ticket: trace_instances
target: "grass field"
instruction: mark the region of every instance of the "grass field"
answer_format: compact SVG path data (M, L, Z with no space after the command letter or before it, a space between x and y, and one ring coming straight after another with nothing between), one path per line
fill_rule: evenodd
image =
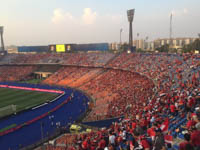
M58 96L58 94L54 93L50 93L34 91L30 91L14 89L4 88L0 88L0 109L10 105L16 105L16 112L22 111L22 110L30 108L44 103L44 102L52 100ZM0 112L1 113L0 117L2 117L8 115L9 115L8 112L5 111L5 114L3 110L3 112Z
M19 83L25 83L34 84L38 84L44 80L38 79L32 79L30 80L22 81Z

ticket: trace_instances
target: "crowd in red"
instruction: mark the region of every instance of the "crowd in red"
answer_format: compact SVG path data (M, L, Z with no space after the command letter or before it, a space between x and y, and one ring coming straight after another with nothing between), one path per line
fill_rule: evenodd
M89 120L96 120L120 116L125 116L119 123L115 122L110 128L76 135L66 135L56 140L56 146L48 146L48 149L62 149L99 150L128 149L126 150L140 149L151 150L171 149L176 137L184 139L179 145L179 149L184 150L189 148L194 149L200 148L200 88L199 84L200 76L200 60L198 55L184 54L186 55L152 54L131 54L123 53L120 55L111 55L107 56L104 54L78 54L72 54L66 59L62 59L61 63L82 66L102 66L102 68L66 67L60 69L44 81L44 83L76 87L88 93L95 101L94 107L86 119ZM54 57L65 58L66 53L61 56L51 56Z
M114 117L122 116L124 113L130 106L134 108L136 103L139 98L140 100L137 105L142 104L145 99L150 98L153 92L154 85L152 81L145 77L137 73L122 70L106 69L102 68L102 69L91 68L69 67L64 67L60 69L50 77L45 80L44 83L49 84L54 84L62 86L78 87L80 89L87 92L95 101L95 107L93 108L91 113L87 116L87 120L96 120Z
M27 76L31 74L36 68L35 66L22 66L24 67L20 66L0 66L0 81L18 81L22 79L24 79L25 80Z
M145 54L127 54L123 53L110 63L107 67L116 68L109 70L103 70L103 72L94 79L79 88L86 91L96 99L96 107L93 109L91 117L95 117L96 113L106 113L101 119L123 115L126 117L118 123L115 122L110 128L89 133L84 133L76 135L66 135L55 141L57 142L56 147L48 145L48 149L79 149L83 150L90 149L107 150L120 149L143 149L148 150L152 149L156 150L167 149L171 149L176 137L183 139L178 148L182 150L189 149L198 149L200 146L200 100L199 73L199 56L191 55L182 55L184 56L161 54L157 55ZM140 75L135 73L139 71ZM153 81L156 87L154 89ZM107 113L105 110L106 106L107 108ZM90 119L90 114L87 118ZM122 70L129 70L127 72Z
M80 87L81 90L85 91L90 95L96 100L96 104L91 113L87 116L87 120L96 120L109 118L122 116L125 112L135 108L137 104L138 105L142 105L143 101L152 95L154 86L152 82L148 79L136 73L124 71L122 70L116 70L108 69L110 70L105 70L105 72L100 75L99 76ZM136 101L139 99L141 101Z
M63 86L67 86L65 85L69 86L69 84L73 82L74 81L75 81L84 75L90 72L93 69L82 67L84 68L80 67L63 67L60 69L51 76L45 80L44 79L43 83L50 84L58 85Z

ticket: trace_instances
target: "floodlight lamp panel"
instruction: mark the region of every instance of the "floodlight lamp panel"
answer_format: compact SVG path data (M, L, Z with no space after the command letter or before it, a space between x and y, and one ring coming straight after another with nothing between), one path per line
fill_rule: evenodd
M135 9L132 9L127 11L128 16L133 16L135 11Z
M135 9L132 9L127 11L128 21L130 22L134 21L133 20Z

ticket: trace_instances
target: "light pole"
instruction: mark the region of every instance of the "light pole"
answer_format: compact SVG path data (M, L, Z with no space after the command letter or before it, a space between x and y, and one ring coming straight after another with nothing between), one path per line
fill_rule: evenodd
M42 143L43 143L43 142L44 138L44 134L43 130L44 124L43 122L40 122L41 130L41 139ZM44 147L44 144L43 144L42 145L42 150L46 149Z
M170 43L169 41L169 47L172 48L173 46L172 31L173 33L172 29L172 25L173 13L171 13L170 18L170 32L169 39Z
M145 44L145 48L147 51L148 47L148 41L149 37L147 35L146 37L145 41L146 39Z
M41 130L41 139L43 140L44 137L43 132L43 124L44 126L43 122L40 122Z
M120 49L122 45L122 37L121 39L123 29L121 27L120 32Z

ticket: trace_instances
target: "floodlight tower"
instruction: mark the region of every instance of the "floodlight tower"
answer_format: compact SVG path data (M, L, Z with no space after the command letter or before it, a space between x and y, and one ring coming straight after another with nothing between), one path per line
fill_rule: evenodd
M122 37L121 39L123 29L121 27L120 32L120 47L122 44Z
M130 9L132 10L128 10L127 13L129 24L129 47L131 50L133 45L132 42L133 44L133 39L132 28L132 24L134 17L135 9Z
M3 26L0 26L0 30L1 42L1 50L4 51L4 46L3 33L3 28L4 30Z
M173 14L171 12L170 19L170 36L169 34L170 42L170 46L172 46L172 42L173 44L172 39L172 20Z

